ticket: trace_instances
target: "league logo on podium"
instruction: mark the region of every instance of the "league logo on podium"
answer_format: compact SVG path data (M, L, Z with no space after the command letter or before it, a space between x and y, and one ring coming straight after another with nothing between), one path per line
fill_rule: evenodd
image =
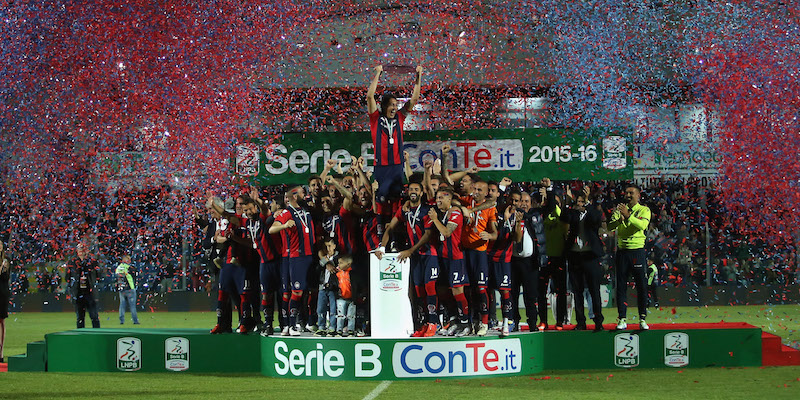
M664 336L664 359L665 365L672 367L683 367L689 365L689 338L688 334L680 332L672 332L674 333L669 333Z
M637 334L624 333L616 335L614 340L615 346L615 365L619 367L628 368L639 366L639 338Z
M172 337L165 340L165 369L172 371L184 371L189 369L189 340L182 337Z
M136 371L141 369L142 356L141 345L141 339L130 337L124 337L117 340L117 369L124 371Z

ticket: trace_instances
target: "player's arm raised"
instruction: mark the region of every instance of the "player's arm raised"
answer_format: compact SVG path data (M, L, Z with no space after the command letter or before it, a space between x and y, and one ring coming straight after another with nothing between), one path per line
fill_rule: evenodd
M423 68L421 65L416 67L416 72L415 85L410 100L403 105L404 114L408 114L414 107L418 102L420 96L421 86L421 81Z
M474 166L472 167L471 167L467 170L460 171L449 174L449 178L451 183L451 185L454 185L458 182L465 176L469 173L476 173L479 171L478 167ZM445 171L444 167L442 171Z
M424 163L423 188L428 199L435 199L435 192L431 184L431 176L433 172L433 164L430 160L426 160Z
M407 182L413 174L413 172L410 166L410 161L409 163L410 155L407 151L404 151L404 171Z
M368 113L371 114L378 110L375 100L375 94L377 89L379 78L383 70L382 64L374 67L375 73L374 77L369 86L366 97L367 101Z

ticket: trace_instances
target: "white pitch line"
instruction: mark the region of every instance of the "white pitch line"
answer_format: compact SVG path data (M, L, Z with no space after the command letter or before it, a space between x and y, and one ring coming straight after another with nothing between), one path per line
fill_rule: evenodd
M378 396L387 388L391 385L392 381L382 381L379 385L364 397L363 400L373 400Z

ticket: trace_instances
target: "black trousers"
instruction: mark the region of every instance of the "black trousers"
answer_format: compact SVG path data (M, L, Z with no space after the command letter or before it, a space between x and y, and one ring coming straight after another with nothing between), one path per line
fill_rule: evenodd
M633 275L638 297L637 305L640 319L646 318L648 301L647 293L646 268L646 251L643 249L619 249L616 254L616 298L619 318L626 318L628 305L627 300L627 284L629 275Z
M566 319L567 275L566 261L564 257L554 257L548 257L548 263L540 269L538 288L538 314L540 323L547 324L547 301L546 296L548 283L552 277L553 282L551 289L556 295L556 316L555 314L556 325L562 325Z
M648 288L650 303L655 304L653 305L658 306L659 301L658 299L657 288L657 284L653 284L648 286Z
M586 325L586 320L584 306L584 289L588 287L591 300L595 324L602 324L604 318L602 314L602 302L600 294L600 285L602 273L600 263L600 258L595 256L591 251L585 252L571 252L569 255L569 276L575 300L575 312L578 325Z
M539 266L533 257L512 257L511 262L511 290L512 312L516 321L521 319L519 312L519 304L520 288L522 288L523 300L526 308L527 322L531 328L536 327L537 313L538 286L539 272Z
M88 310L93 328L100 328L100 323L97 308L97 304L91 293L80 295L75 298L74 304L77 320L77 328L85 328L85 314Z

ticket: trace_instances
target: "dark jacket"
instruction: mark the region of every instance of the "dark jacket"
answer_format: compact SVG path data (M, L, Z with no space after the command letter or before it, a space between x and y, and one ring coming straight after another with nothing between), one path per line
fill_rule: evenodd
M602 213L590 204L586 208L587 215L584 218L584 229L587 242L594 256L599 257L603 256L604 252L603 247L603 243L599 236L599 232L602 222ZM569 229L567 235L565 250L569 253L574 253L571 249L576 243L579 234L580 214L576 209L570 208L563 213L561 217L561 221L569 225Z
M321 265L318 267L320 290L331 290L335 292L338 296L339 289L338 284L338 279L336 273L331 273L329 276L328 282L325 282L325 276L328 264L331 264L335 266L338 264L338 254L331 260L324 264L326 265ZM318 263L322 264L322 262Z
M73 296L77 297L85 295L89 295L95 291L94 287L100 276L100 269L96 260L92 258L88 258L83 261L76 257L68 262L66 280L67 280L69 289Z

